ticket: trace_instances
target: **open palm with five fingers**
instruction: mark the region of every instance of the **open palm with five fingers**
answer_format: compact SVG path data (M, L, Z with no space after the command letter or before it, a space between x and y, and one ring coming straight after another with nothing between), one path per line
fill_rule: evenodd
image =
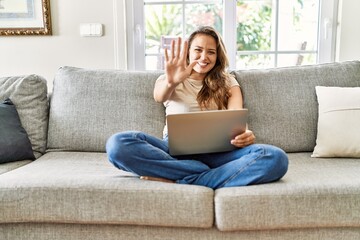
M171 86L175 86L180 83L184 81L188 77L189 77L191 73L193 68L197 62L195 61L188 65L186 59L187 61L188 46L188 42L184 40L182 51L181 48L181 39L179 36L175 47L175 42L173 39L171 43L170 56L167 49L165 49L165 72L167 77L168 85Z

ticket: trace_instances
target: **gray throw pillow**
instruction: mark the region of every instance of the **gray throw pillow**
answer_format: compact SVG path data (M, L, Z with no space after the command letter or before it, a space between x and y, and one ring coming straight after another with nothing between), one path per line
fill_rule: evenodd
M11 162L21 160L34 160L35 158L33 152L31 143L25 130L22 126L16 109L10 99L6 99L5 101L0 104L0 163Z
M46 80L39 75L31 74L32 75L14 76L0 78L0 102L5 99L10 98L16 107L19 117L23 127L26 131L31 142L35 157L38 158L46 151L48 119L48 101Z

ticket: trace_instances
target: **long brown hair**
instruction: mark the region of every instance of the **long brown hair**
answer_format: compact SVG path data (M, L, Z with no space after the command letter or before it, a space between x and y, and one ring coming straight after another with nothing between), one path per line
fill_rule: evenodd
M207 74L204 80L204 83L202 88L199 92L197 96L197 101L201 108L208 108L213 100L218 108L218 110L226 109L230 95L229 90L230 86L228 86L227 81L229 75L226 70L229 65L225 47L221 37L215 29L211 27L207 26L200 27L191 34L188 39L188 62L189 60L189 53L192 42L197 35L201 34L210 36L214 38L216 42L217 59L215 65Z

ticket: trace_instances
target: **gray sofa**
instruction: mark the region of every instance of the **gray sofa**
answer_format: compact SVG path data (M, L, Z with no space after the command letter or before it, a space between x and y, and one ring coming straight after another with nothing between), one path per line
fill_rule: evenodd
M0 98L10 97L17 107L21 121L29 136L37 159L33 161L25 160L0 164L0 240L28 239L45 240L52 239L106 239L239 239L248 240L289 239L293 240L304 239L360 239L360 159L355 157L341 158L337 157L317 158L311 157L317 143L318 115L318 104L315 86L360 87L360 61L350 62L260 70L233 71L243 90L245 107L249 109L249 125L257 137L257 142L272 144L283 148L289 155L289 171L282 180L269 184L219 189L215 191L207 187L166 183L140 180L137 176L116 169L108 162L105 151L105 141L115 132L129 130L139 130L161 137L165 118L163 104L155 103L152 96L153 85L160 72L137 72L110 70L95 70L66 67L60 68L55 77L51 98L47 98L46 81L39 76L35 75L0 78Z

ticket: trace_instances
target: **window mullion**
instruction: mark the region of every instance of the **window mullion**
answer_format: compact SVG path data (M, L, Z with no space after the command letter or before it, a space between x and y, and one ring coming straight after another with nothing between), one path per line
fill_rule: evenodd
M275 37L274 42L275 47L274 52L275 50L274 59L274 66L277 67L278 65L278 58L279 40L279 3L280 5L279 0L276 0L275 3L275 22L274 33Z
M126 1L126 5L127 17L126 15L127 23L127 31L128 61L128 70L145 70L145 32L144 9L144 0L134 0L132 1Z
M184 0L182 2L182 25L183 23L182 27L183 31L182 29L182 38L185 39L186 39L186 21L185 10L186 6Z
M335 61L335 49L336 45L335 43L336 39L337 21L338 8L339 0L325 0L327 1L320 0L320 9L318 42L318 63L322 63L331 62Z
M237 37L236 20L236 7L237 1L235 0L230 1L228 0L224 0L223 3L223 14L224 17L223 22L223 35L224 43L226 47L229 59L229 69L236 69L236 56L237 52L236 41Z

